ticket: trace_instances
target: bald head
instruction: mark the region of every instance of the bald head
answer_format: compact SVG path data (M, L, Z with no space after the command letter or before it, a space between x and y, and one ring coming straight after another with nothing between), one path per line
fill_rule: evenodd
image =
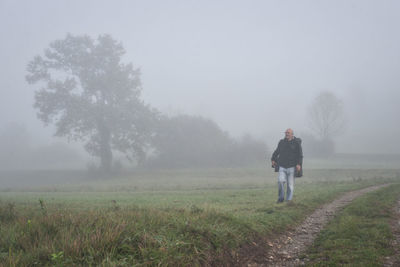
M290 141L291 140L293 139L294 134L292 129L290 128L288 128L285 132L285 138Z

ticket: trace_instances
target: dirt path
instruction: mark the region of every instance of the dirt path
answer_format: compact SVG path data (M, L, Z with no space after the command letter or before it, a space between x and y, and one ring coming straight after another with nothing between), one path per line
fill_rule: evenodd
M391 229L394 236L394 240L392 241L392 245L395 252L394 256L388 257L385 260L384 266L400 266L400 214L400 199L399 199L396 204L396 205L393 209L393 217L391 220Z
M272 241L268 242L269 249L266 254L261 258L254 259L254 261L246 264L250 267L261 266L299 266L307 264L308 258L300 259L299 257L313 242L317 235L324 227L334 214L340 209L348 204L356 198L364 194L389 185L385 184L383 185L378 185L346 193L332 202L324 205L319 208L306 218L304 222L292 231L287 232Z

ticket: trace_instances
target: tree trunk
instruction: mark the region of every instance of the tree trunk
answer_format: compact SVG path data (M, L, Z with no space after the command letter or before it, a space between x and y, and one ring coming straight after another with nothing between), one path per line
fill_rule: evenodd
M107 173L111 172L112 168L112 159L113 157L110 143L111 141L111 134L109 129L103 125L100 125L99 129L100 141L100 152L101 168L103 172Z

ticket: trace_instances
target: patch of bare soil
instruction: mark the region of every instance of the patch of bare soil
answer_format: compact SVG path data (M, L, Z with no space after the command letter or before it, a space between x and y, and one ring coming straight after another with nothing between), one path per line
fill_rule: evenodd
M340 197L329 203L322 206L316 210L309 216L296 228L283 234L272 240L265 240L266 244L258 245L261 249L263 246L264 250L261 254L260 248L255 250L257 255L251 256L250 250L246 261L240 260L240 266L246 266L250 267L257 266L300 266L305 265L308 261L307 256L299 258L313 242L317 235L335 214L339 210L348 204L356 198L364 194L378 189L388 185L387 184L369 187L359 190L346 193ZM400 243L400 239L398 239L399 245Z
M392 232L394 236L394 239L392 240L392 244L391 244L395 253L394 255L385 259L384 266L400 266L400 199L399 199L394 207L392 212L393 216L390 223Z

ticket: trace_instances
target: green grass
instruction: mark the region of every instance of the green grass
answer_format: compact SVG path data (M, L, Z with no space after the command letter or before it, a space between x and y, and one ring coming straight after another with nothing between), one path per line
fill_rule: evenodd
M311 261L313 266L382 266L384 257L394 254L390 242L392 238L389 222L391 216L392 208L400 195L400 184L395 184L389 187L381 189L375 192L369 193L355 200L336 216L320 234L313 246L307 253Z
M114 177L92 177L85 171L76 171L68 170L52 171L46 170L38 171L0 172L0 192L75 192L141 192L145 191L149 192L168 191L197 190L259 188L276 185L277 175L269 166L255 166L251 168L227 168L205 169L159 170L137 170L133 172L121 173ZM400 173L398 169L323 169L312 169L305 165L304 177L298 180L299 184L327 181L352 181L399 177Z
M252 170L227 170L214 172L194 172L186 171L178 172L172 181L180 180L186 176L185 190L179 190L173 185L160 185L167 180L161 177L167 173L162 171L157 178L141 174L160 186L157 190L148 190L149 180L141 190L129 190L117 191L116 185L123 185L128 188L138 180L93 181L89 192L69 186L54 187L49 193L38 186L32 193L26 190L0 192L0 266L54 266L104 265L109 266L198 266L205 265L228 266L237 260L237 253L241 246L257 241L259 237L267 237L283 231L300 222L318 206L332 200L342 193L375 184L398 180L393 172L382 173L384 178L378 178L377 173L370 174L369 179L359 179L352 174L346 177L340 170L336 174L342 178L337 181L316 175L316 178L302 178L296 181L294 201L290 204L275 204L277 193L276 179L264 182L261 172ZM334 171L326 171L325 175L334 176ZM167 172L169 178L174 175Z

